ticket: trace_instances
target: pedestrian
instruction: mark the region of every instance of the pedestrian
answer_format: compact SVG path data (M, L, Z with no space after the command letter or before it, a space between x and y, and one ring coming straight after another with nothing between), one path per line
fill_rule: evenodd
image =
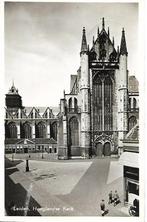
M112 203L113 195L111 190L108 195L109 197L108 205L109 204L111 204Z
M120 202L119 196L117 192L117 190L115 190L115 192L113 196L114 204L115 207L116 205L117 204Z
M103 217L105 214L105 203L103 199L100 204L101 214Z

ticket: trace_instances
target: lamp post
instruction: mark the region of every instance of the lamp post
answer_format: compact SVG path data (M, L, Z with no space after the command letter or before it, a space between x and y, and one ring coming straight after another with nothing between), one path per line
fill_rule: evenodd
M30 160L26 159L26 172L29 172L29 161Z
M42 148L42 160L44 158L43 155L43 145Z

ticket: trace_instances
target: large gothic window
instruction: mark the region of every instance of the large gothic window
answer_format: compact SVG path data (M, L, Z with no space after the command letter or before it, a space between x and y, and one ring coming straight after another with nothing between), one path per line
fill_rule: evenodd
M105 75L103 75L102 79L100 75L96 75L93 80L93 130L96 131L111 131L113 128L113 85L112 81L110 77L105 77Z
M71 146L78 146L79 144L79 126L78 121L76 117L72 117L69 122L69 131L70 137L69 135L70 140L69 142Z
M112 98L113 98L112 95L113 97L112 86L112 82L110 78L111 77L107 77L104 82L104 130L112 130L112 105L113 105L112 101L113 103Z
M8 138L17 138L17 128L14 122L12 122L8 124L8 128L6 129L8 129L8 133L7 134Z
M35 135L36 133L36 138L45 138L46 136L46 127L44 123L43 122L39 122L36 126L36 131Z
M135 116L131 116L129 119L129 125L128 123L129 127L129 132L137 123L137 121Z
M51 138L52 138L57 141L57 123L55 122L51 124L50 130L50 134Z
M29 123L27 122L23 124L24 136L24 138L31 138L32 136L32 129Z
M102 82L99 77L100 76L96 75L93 81L93 121L94 131L101 130L102 130Z

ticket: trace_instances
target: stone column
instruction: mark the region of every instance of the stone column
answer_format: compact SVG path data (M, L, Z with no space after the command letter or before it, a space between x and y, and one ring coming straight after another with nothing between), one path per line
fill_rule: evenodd
M35 138L35 123L33 121L32 126L32 138Z
M17 128L17 139L20 139L20 122L17 122L17 126L16 124Z
M89 157L90 149L90 141L91 143L90 136L90 83L89 70L88 61L88 57L87 53L82 53L81 56L81 85L80 89L81 97L81 154L84 158L88 158Z
M50 138L50 122L47 122L47 138Z

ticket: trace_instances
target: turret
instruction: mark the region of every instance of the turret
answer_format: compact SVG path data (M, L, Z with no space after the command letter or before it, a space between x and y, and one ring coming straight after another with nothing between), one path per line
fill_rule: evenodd
M13 81L12 86L9 90L9 91L6 95L5 104L6 102L6 107L9 108L22 108L22 101L21 97L18 92L18 88L17 90L15 86L14 87L14 83Z
M87 45L86 36L85 27L83 27L83 32L82 39L81 50L80 54L87 52Z
M122 141L127 132L128 128L127 114L128 96L128 79L127 60L127 55L128 55L126 43L125 34L124 28L123 27L122 32L120 48L119 57L119 61L118 86L118 91L119 95L118 100L118 126L119 136L118 134L119 142L119 147L121 147L123 146Z
M86 37L86 32L84 27L83 29L82 40L80 56L81 56L81 83L80 87L81 99L81 136L80 140L81 138L80 144L81 142L81 154L83 157L87 157L89 156L90 142L90 111L89 113L90 105L90 100L89 102L90 94L89 96L90 91L89 84L90 86L89 73L89 68L88 55L88 51Z
M122 30L122 34L120 48L120 55L126 55L127 56L128 55L126 43L125 34L124 27Z

